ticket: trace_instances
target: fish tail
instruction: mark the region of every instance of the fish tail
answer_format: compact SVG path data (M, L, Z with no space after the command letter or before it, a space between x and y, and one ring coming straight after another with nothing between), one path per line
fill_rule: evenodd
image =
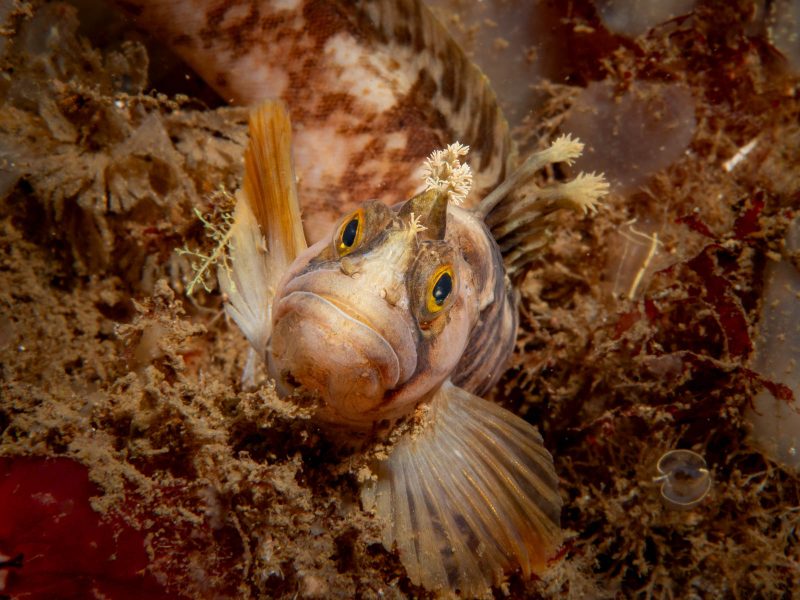
M491 193L487 195L476 210L484 217L502 252L507 272L512 279L525 270L548 240L548 216L560 209L570 209L583 214L596 213L599 200L608 193L608 184L602 175L581 173L571 181L539 186L531 182L538 171L551 164L562 163L569 165L583 152L584 144L568 135L562 135L547 149L533 154Z
M519 567L525 576L542 571L560 544L560 511L562 503L551 456L543 446L541 437L533 426L506 410L446 382L431 403L428 415L420 429L405 435L393 448L388 459L377 464L374 479L366 483L362 491L364 505L375 512L382 525L384 545L388 548L395 546L412 582L430 589L459 591L466 596L484 594L490 586L501 583L506 571Z
M258 353L263 357L271 332L271 307L278 283L292 261L307 246L303 232L291 158L291 127L286 106L280 101L267 101L255 108L249 120L250 139L245 154L245 171L243 185L237 194L229 243L230 267L218 269L218 277L222 291L226 296L226 309Z

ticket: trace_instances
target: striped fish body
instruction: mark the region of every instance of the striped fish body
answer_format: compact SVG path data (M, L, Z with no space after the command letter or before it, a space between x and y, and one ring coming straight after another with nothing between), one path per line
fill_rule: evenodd
M515 346L518 322L518 294L506 274L502 255L495 239L486 224L471 211L467 212L457 207L450 207L454 230L466 262L476 273L475 279L479 282L478 303L478 318L472 328L468 342L451 377L453 384L478 396L486 394L497 382L506 369L507 362Z

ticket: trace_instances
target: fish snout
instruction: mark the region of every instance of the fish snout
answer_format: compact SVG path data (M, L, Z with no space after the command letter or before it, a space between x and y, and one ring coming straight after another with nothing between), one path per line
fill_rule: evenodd
M411 332L385 311L364 313L335 297L307 291L292 291L279 299L274 308L274 325L271 344L271 358L274 374L283 385L290 387L301 385L317 394L325 401L329 420L341 422L373 421L375 409L382 403L386 392L400 385L416 369L416 353ZM381 319L379 324L373 323L373 319Z

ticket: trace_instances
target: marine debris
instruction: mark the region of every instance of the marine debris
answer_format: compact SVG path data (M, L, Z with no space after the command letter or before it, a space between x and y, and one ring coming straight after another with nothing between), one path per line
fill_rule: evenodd
M667 506L683 510L690 509L704 500L712 487L712 479L706 465L705 458L690 450L680 449L666 452L659 460L656 467L660 475L653 478L653 482L661 485L661 494Z

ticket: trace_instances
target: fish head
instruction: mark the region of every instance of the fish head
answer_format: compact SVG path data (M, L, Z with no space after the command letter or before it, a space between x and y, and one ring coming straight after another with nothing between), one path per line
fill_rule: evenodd
M456 239L447 232L447 196L438 192L427 190L394 210L379 202L369 202L341 219L330 236L307 249L291 266L278 287L273 307L273 329L268 358L273 375L284 390L300 386L318 395L322 402L320 419L341 425L366 426L380 420L401 416L434 391L456 367L478 315L470 273Z

